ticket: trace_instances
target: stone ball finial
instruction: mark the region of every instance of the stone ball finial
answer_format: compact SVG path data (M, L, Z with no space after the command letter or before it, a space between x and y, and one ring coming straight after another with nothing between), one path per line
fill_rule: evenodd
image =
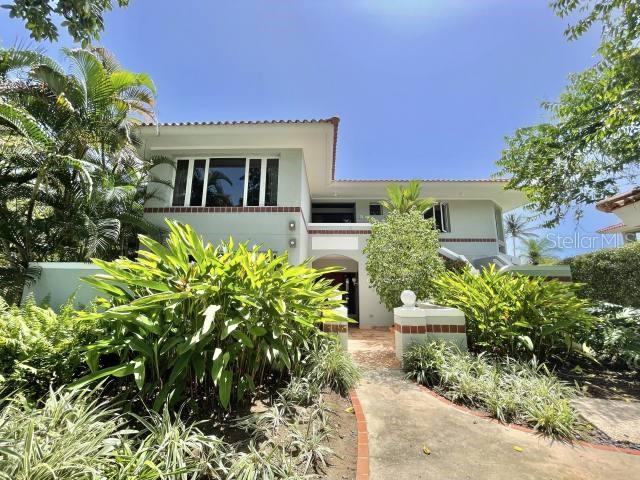
M414 292L410 290L405 290L401 292L400 298L402 302L405 307L415 307L416 301L416 296Z

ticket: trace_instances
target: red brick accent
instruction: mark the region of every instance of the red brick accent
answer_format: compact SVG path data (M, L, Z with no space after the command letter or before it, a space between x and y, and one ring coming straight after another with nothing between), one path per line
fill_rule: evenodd
M341 234L345 235L354 234L361 234L370 235L372 230L368 229L353 230L345 229L336 229L334 230L308 230L308 234L318 234L322 235L323 234L332 235Z
M349 394L356 418L357 428L357 448L356 471L356 480L369 480L369 460L368 437L368 431L365 417L359 400L355 390L351 390Z
M348 328L346 324L328 322L324 322L323 325L323 330L324 332L333 333L346 333L348 332Z
M150 207L144 208L144 213L261 213L284 212L301 212L301 207L268 206L254 207L213 207L191 206L173 206L169 207Z
M456 243L496 243L498 239L492 238L440 238L439 241L445 243L449 242Z
M404 334L414 334L437 333L465 333L465 325L430 324L418 326L402 325L394 323L394 330Z

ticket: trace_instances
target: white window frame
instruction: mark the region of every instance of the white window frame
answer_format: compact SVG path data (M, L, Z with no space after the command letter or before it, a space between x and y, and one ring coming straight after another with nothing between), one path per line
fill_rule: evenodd
M211 159L238 158L244 158L245 162L245 176L243 190L243 207L248 206L247 203L249 172L250 161L257 159L261 161L260 181L259 202L259 206L265 206L266 186L266 172L268 159L280 159L280 155L267 155L261 154L257 155L237 154L206 154L208 155L190 156L175 156L174 160L176 165L179 160L188 160L187 178L185 194L184 206L204 206L206 199L206 194L208 186L208 175ZM203 189L203 194L199 205L191 205L191 192L194 164L196 160L205 160L205 173ZM174 169L173 184L175 189L177 172L177 168Z
M436 201L433 206L423 212L425 213L430 210L435 208L437 204L440 208L440 222L442 229L437 230L441 233L452 233L449 208L449 202L445 201ZM436 214L435 216L435 209L433 218L435 223ZM437 223L435 227L437 228Z

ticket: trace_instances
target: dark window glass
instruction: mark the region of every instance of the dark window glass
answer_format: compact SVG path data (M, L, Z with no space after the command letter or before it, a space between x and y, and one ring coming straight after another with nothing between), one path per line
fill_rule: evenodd
M243 206L245 171L246 160L243 158L212 158L209 165L208 178L206 197L206 206Z
M312 206L312 223L355 223L355 203L314 203Z
M279 159L267 159L266 176L265 201L265 206L276 206L277 204L278 177Z
M194 206L202 206L202 202L204 186L204 181L206 164L206 160L202 159L194 160L194 163L192 177L190 201L189 205Z
M260 199L260 188L261 166L261 159L251 159L249 166L249 175L247 189L247 206L258 206Z
M438 203L424 213L424 219L434 219L436 229L441 232L450 232L448 203Z
M376 203L372 203L370 204L369 205L369 215L374 216L381 216L382 214L382 207L380 204Z
M189 160L178 160L177 163L176 170L173 193L172 206L184 206L185 200L186 189L187 179L189 164Z

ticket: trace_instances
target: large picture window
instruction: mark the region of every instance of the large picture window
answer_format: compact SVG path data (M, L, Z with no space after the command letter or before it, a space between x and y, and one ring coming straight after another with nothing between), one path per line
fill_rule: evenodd
M225 157L205 158L177 159L172 205L177 206L236 207L245 206L277 206L279 159L266 157L237 158Z

